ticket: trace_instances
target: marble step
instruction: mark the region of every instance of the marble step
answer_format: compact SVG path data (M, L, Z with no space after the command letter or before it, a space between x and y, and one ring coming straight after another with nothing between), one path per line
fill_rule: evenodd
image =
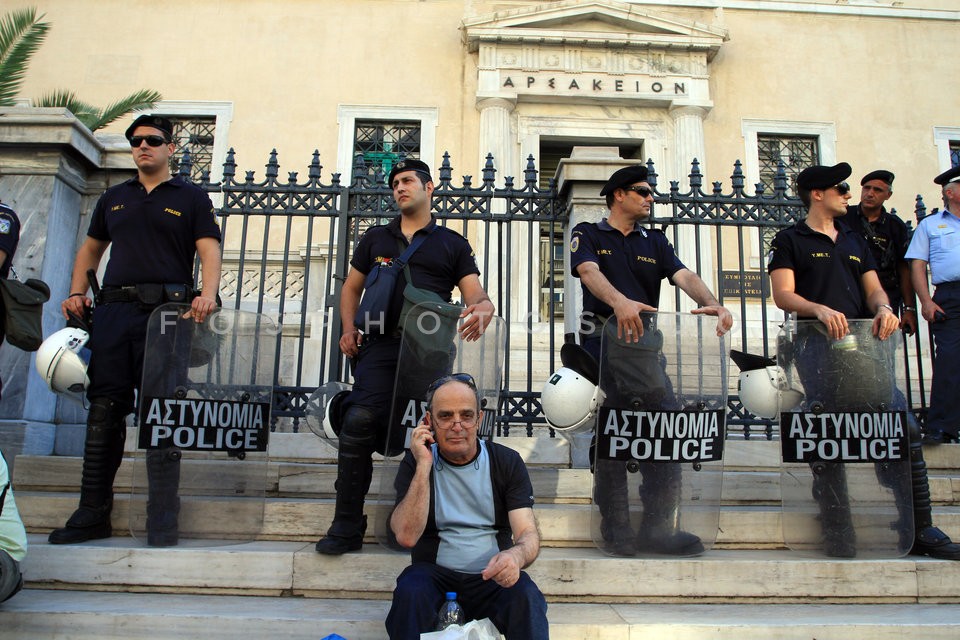
M231 522L231 529L250 539L304 541L316 541L333 520L334 499L269 499L265 502L262 527L239 525L230 517L236 506L229 498L213 498L190 503L182 502L181 522L192 530L218 536L220 523ZM716 544L717 548L750 549L783 548L780 505L732 505L721 507ZM544 546L593 546L591 530L591 507L586 504L537 504L534 509L540 526ZM77 506L77 495L68 493L22 492L17 494L18 507L28 532L44 534L61 525ZM934 522L954 539L960 540L960 507L937 507L934 512ZM129 535L129 495L117 495L111 520L117 536ZM372 521L367 538L372 543L374 522L379 513L369 502L366 511Z
M271 461L262 466L264 490L267 495L293 497L333 497L337 466L332 462L317 463ZM14 484L18 492L33 491L78 491L83 461L78 457L20 455L17 459L14 475ZM729 467L723 471L723 489L721 497L723 504L780 504L780 469ZM540 503L564 502L585 503L590 501L593 477L589 470L531 465L529 471L535 495ZM934 504L949 505L960 504L960 470L931 469L928 475L931 495ZM182 491L190 491L192 479L209 475L213 469L222 482L236 465L186 460L195 473L183 474L181 485ZM118 493L129 492L133 481L135 461L127 457L119 468L114 485ZM371 486L371 495L376 496L383 485L381 470L376 466ZM867 473L865 479L869 482L875 482L873 474ZM144 473L140 466L141 484Z
M127 640L181 640L188 637L209 640L234 640L238 638L283 638L287 640L316 640L334 632L350 640L383 640L383 622L390 603L383 600L321 599L87 592L27 589L0 607L0 622L5 640ZM792 605L724 604L591 604L549 602L548 612L552 640L780 640L847 640L854 638L893 640L910 637L938 640L955 639L960 625L960 606L937 604L796 604Z
M648 557L640 558L607 557L594 548L544 548L537 562L527 569L550 601L605 603L808 603L831 602L853 604L960 602L960 563L910 556L898 559L814 559L783 550L713 550L697 558ZM144 547L129 538L115 538L68 546L48 545L42 536L30 535L30 549L22 568L29 587L141 592L381 599L390 597L396 575L409 563L409 555L390 552L377 545L365 545L362 552L338 557L319 556L311 543L261 541L217 547L182 546L163 549Z
M496 441L516 449L530 467L566 468L570 466L571 454L568 439L556 434L551 437L546 427L535 427L533 437L524 436L524 427L515 427L510 437L497 437ZM336 463L337 449L304 428L301 433L271 433L269 445L269 456L272 462ZM780 470L780 441L763 439L759 433L748 441L734 436L724 442L724 462L726 470ZM960 445L924 446L924 456L928 468L935 476L941 469L950 472L942 475L960 474ZM81 456L84 430L82 425L63 426L59 428L64 431L63 438L58 433L58 442L70 443L57 446L57 456ZM133 427L127 427L126 452L131 455L136 448L137 430Z

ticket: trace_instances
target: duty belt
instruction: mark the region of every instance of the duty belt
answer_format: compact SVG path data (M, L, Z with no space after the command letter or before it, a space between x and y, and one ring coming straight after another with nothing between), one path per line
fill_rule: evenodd
M96 300L96 304L105 304L121 302L136 302L146 305L157 306L166 302L189 303L195 295L192 286L174 283L170 284L157 284L149 283L145 284L120 286L104 286L100 291Z

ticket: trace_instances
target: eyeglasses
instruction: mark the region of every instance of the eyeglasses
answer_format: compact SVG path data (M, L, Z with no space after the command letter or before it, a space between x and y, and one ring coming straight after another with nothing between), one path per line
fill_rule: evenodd
M475 427L478 420L478 416L472 412L464 412L459 419L455 419L454 415L438 415L432 412L431 413L436 428L443 430L447 430L452 429L455 424L460 424L462 429L467 430Z
M840 183L829 188L836 189L840 196L845 195L850 192L850 188L849 184L845 182Z
M159 147L168 142L161 136L155 135L150 135L146 136L130 136L129 141L131 148L136 148L140 147L143 141L147 142L148 146L153 147Z
M638 194L640 197L645 198L653 195L653 190L646 186L639 185L635 186L624 187L624 191L632 191Z

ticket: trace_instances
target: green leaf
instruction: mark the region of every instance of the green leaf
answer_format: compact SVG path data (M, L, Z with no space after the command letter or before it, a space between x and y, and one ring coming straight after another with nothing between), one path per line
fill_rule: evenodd
M0 106L12 106L20 90L31 58L45 38L50 27L49 23L39 22L43 15L37 17L35 7L11 12L0 18Z

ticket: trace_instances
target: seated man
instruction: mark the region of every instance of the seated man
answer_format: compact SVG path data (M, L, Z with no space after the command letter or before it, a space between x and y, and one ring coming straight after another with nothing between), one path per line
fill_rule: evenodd
M434 629L445 592L456 592L466 620L489 618L509 640L535 640L549 638L545 598L523 569L538 557L540 538L533 510L532 486L522 458L513 450L495 443L478 440L477 429L481 416L479 395L473 379L463 373L441 378L430 387L426 417L412 433L411 443L396 478L397 504L389 523L399 544L412 550L412 564L399 575L386 625L390 639L407 640Z
M19 565L26 555L27 543L26 533L15 502L6 463L0 451L0 602L7 600L19 591L22 587L23 581Z

